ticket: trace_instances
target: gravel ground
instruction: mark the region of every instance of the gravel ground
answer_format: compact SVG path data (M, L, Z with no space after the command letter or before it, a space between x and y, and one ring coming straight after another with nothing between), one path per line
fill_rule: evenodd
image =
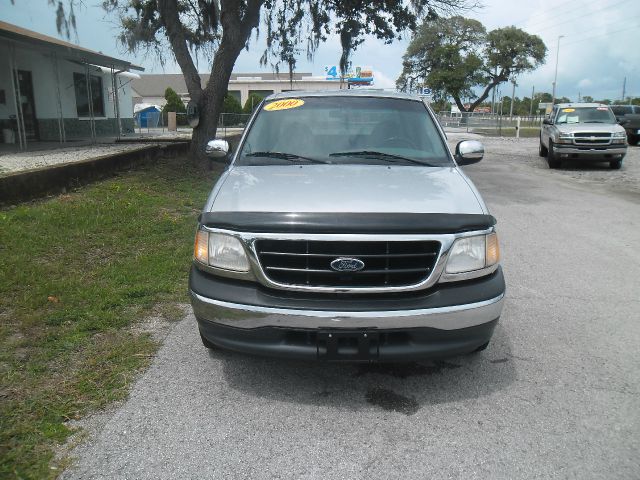
M639 149L633 147L621 172L593 168L556 171L547 169L537 155L536 141L486 139L486 159L466 168L498 220L508 292L504 311L490 347L481 354L401 366L365 366L305 363L257 358L224 351L209 352L201 346L194 317L189 314L171 330L151 367L135 382L129 400L114 411L94 417L89 439L74 450L75 464L62 477L66 479L272 478L293 479L405 479L409 478L512 479L561 478L590 479L640 479L640 321L640 302L637 291L640 274L640 196L637 192Z
M575 180L579 183L595 185L595 184L618 191L622 190L631 192L640 193L640 146L630 146L623 162L623 167L619 170L610 170L608 163L600 163L582 164L578 161L565 162L562 169L550 172L545 158L537 156L539 138L518 138L482 137L474 135L449 134L452 145L456 144L454 140L471 137L480 139L483 143L487 152L492 156L503 157L502 161L510 161L521 162L530 167L540 170L544 170L553 175L561 175Z
M77 162L94 158L147 148L150 144L100 144L88 146L63 148L57 149L27 152L13 153L0 155L0 174L4 174L60 164Z

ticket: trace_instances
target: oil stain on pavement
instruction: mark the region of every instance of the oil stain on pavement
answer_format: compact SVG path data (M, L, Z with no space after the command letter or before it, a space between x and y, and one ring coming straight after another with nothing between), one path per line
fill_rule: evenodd
M415 398L407 397L396 393L391 390L376 387L369 390L366 395L367 402L388 411L395 411L409 416L415 414L419 409L419 404Z

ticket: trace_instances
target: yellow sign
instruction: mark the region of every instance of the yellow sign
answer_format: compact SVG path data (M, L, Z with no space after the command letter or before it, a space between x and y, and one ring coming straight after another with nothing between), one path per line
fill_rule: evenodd
M562 112L566 113L570 113L575 111L575 109L571 108L564 108L566 109L562 109Z
M284 100L280 100L271 102L264 107L264 110L269 111L275 111L288 109L300 107L300 106L304 105L304 101L300 99L286 99Z

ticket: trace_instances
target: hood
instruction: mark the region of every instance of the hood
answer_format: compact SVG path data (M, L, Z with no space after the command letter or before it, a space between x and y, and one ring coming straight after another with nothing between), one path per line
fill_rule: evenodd
M582 132L589 133L605 133L624 132L624 129L620 125L612 123L608 124L588 123L575 123L573 124L555 124L559 131L570 133Z
M383 166L377 165L292 165L288 166L251 166L233 167L222 181L210 211L310 212L361 212L450 213L485 214L483 206L466 180L456 167L443 167Z

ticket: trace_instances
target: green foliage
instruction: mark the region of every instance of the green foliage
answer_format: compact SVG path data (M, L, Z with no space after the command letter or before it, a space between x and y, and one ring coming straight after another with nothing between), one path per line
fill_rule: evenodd
M533 70L543 63L546 55L546 46L538 36L529 34L515 27L508 27L494 30L488 33L482 24L476 20L457 16L447 18L428 19L417 30L403 58L403 71L397 81L397 87L402 90L411 91L423 86L428 86L433 90L437 98L453 98L460 109L464 111L463 98L476 98L469 107L470 111L483 102L495 86L512 78L519 74ZM475 93L476 88L482 88L483 92L478 97Z
M401 0L355 0L348 2L337 0L232 0L225 2L192 2L188 0L177 0L176 7L181 30L188 47L195 52L214 52L220 42L224 42L223 30L233 28L235 33L244 36L242 47L250 37L252 28L245 30L242 22L252 16L261 17L265 27L267 46L259 62L264 65L270 64L277 67L282 64L293 70L300 55L312 57L318 46L331 34L339 34L343 51L341 66L346 70L351 52L364 41L365 35L372 35L387 42L399 38L402 32L415 28L418 17L434 18L439 14L447 14L457 10L469 8L475 4L466 0L416 0L408 3ZM163 35L168 34L166 26L171 29L171 11L160 12L163 7L158 0L106 0L103 4L105 9L119 13L123 29L119 39L131 52L140 48L153 48L159 55L163 47ZM248 26L256 28L258 24L257 20ZM233 18L232 22L223 22L224 18L229 19ZM175 54L180 52L172 45ZM72 4L78 0L66 0Z
M242 107L239 101L233 95L227 94L224 98L223 106L221 113L226 113L239 114L243 113Z
M169 112L186 113L186 108L182 100L178 94L172 89L169 86L165 91L164 97L167 102L163 108L163 112Z
M243 113L247 114L251 114L259 105L262 101L264 97L260 95L255 93L251 93L248 98L243 108Z
M473 94L471 88L483 80L481 69L482 63L479 46L487 34L484 26L476 20L456 16L451 18L439 18L422 24L411 41L404 56L403 71L398 81L398 87L404 90L411 90L427 85L433 90L436 98L444 98L448 96L467 97Z
M54 478L60 474L59 461L52 462L57 448L72 432L66 421L83 417L113 401L125 398L136 371L148 364L158 344L134 325L151 312L175 316L175 303L185 303L195 221L216 174L191 167L181 158L88 186L72 193L0 210L0 278L1 316L7 320L0 323L0 478Z
M168 126L168 112L186 113L186 108L182 100L178 94L172 89L169 86L165 91L164 97L167 103L163 106L162 110L163 124ZM186 115L176 115L177 125L187 125Z

